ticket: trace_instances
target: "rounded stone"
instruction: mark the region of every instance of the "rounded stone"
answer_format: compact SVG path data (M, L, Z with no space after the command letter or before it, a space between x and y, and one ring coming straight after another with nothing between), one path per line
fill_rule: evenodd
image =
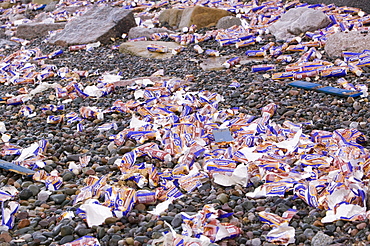
M23 189L19 194L19 199L22 200L27 200L33 196L33 192L30 189L26 188L27 189Z
M32 192L33 196L36 196L40 191L40 190L39 186L35 185L31 185L27 188Z
M68 236L64 236L60 241L59 244L65 244L74 240L74 239L73 235L66 235Z
M229 196L227 194L223 193L222 193L218 195L216 199L220 201L220 202L224 204L228 202L229 198Z
M134 245L134 239L131 237L129 237L125 239L126 243L129 245Z
M74 231L74 230L71 226L65 225L67 226L63 226L62 225L61 230L60 232L61 236L65 237L63 236L72 235Z
M50 198L51 200L55 202L55 204L62 204L66 199L66 195L64 194L53 194L55 195L51 195Z

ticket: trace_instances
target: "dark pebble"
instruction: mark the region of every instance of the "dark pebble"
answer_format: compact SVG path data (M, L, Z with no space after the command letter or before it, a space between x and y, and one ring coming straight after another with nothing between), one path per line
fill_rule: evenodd
M60 241L59 244L65 244L74 240L74 237L71 235L66 235L68 236L64 236Z
M55 204L62 204L66 199L66 195L64 194L53 194L55 195L51 195L50 198L51 200L55 202Z
M33 196L33 192L30 189L26 188L27 189L23 189L19 194L19 199L22 200L27 200Z

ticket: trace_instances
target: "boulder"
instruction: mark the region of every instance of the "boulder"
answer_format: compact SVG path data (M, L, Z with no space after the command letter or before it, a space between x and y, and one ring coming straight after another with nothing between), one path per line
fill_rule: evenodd
M136 26L136 23L132 11L116 7L106 6L95 6L81 16L75 18L68 22L63 31L50 38L49 43L63 46L81 44L91 43L99 41L103 44L109 42L111 38L120 37L123 33L127 33L131 28Z
M231 13L225 10L213 8L198 6L194 6L196 7L191 7L183 9L168 9L161 12L159 16L159 21L161 25L167 25L175 29L186 27L190 27L191 25L195 25L199 28L207 27L216 25L219 19L223 17L232 15Z
M363 33L359 31L350 31L348 32L338 32L334 34L329 36L325 45L325 50L328 55L332 57L336 57L341 56L341 52L344 51L361 52L365 49L370 49L370 33Z
M15 4L9 1L2 1L4 2L0 2L0 8L5 9L11 8L11 7Z
M169 33L173 33L173 32L165 28L150 28L138 27L134 27L132 28L131 28L128 34L128 39L131 39L145 36L146 37L149 39L153 33L162 33L166 32Z
M41 4L39 5L49 4L54 1L56 0L32 0L32 3L35 4Z
M330 18L321 11L306 7L300 7L291 9L281 16L282 17L268 28L277 40L285 40L292 37L296 36L307 31L314 31L326 27L330 22Z
M10 40L0 38L0 48L13 48L19 46L20 46L20 44L12 41L8 41Z
M166 25L174 29L177 29L181 20L181 18L183 11L182 9L166 9L162 11L159 16L158 19L161 25Z
M129 55L139 56L147 58L163 59L167 59L172 57L171 49L173 49L179 47L180 45L174 42L154 41L139 41L135 42L125 42L120 45L119 50L122 53L131 54ZM165 53L161 53L151 52L147 50L147 46L152 44L161 45L161 46L165 46L168 48L168 52Z
M27 24L22 24L18 26L16 33L16 36L20 38L27 39L33 39L39 37L47 36L49 33L49 31L58 30L58 29L62 29L65 27L66 23L25 23Z
M242 25L241 19L233 16L225 16L218 20L216 27L218 29L227 29L233 26L238 26Z
M192 26L190 25L196 25L198 29L199 28L214 26L217 24L218 20L222 18L223 17L232 15L233 14L225 10L213 8L198 6L194 6L196 7L186 8L184 9L182 14L180 23L179 24L179 28L188 27Z
M302 2L306 2L310 4L324 4L328 5L333 3L334 4L337 6L345 6L358 8L363 10L364 12L369 13L370 13L370 5L368 1L350 0L305 0Z

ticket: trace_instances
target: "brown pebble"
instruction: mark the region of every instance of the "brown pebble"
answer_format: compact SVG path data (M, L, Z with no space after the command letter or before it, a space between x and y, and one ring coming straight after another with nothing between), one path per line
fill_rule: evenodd
M367 241L370 241L370 233L367 237Z
M256 211L260 212L265 210L265 207L261 206L258 206L256 209Z
M113 228L115 232L117 232L121 230L122 229L118 226L113 225L111 228Z
M145 204L138 204L135 206L135 210L136 209L140 211L144 211L146 208Z
M50 207L51 206L45 203L41 204L40 206L45 209L49 209Z
M105 219L105 224L111 224L116 223L116 222L118 219L114 217L109 217Z
M267 231L271 230L270 226L266 224L263 224L261 228L263 231Z
M348 97L347 100L348 103L353 103L355 101L353 97Z
M360 230L364 230L362 229L366 228L367 224L364 222L361 223L357 225L356 226L357 229Z
M15 182L15 180L11 178L9 178L7 182L8 185L13 186Z
M26 227L30 225L30 221L27 219L22 219L18 224L18 229L20 229Z
M95 175L95 171L92 169L88 169L85 173L85 175Z
M156 222L156 225L163 225L164 223L164 222L160 220Z
M21 212L20 212L16 215L17 219L21 220L24 219L28 218L29 215L27 211L23 211Z
M134 245L134 239L131 237L129 237L125 239L126 243L129 245Z
M325 225L320 221L320 220L316 220L313 224L314 226L321 227Z
M297 90L290 90L289 93L291 96L295 96L299 95L299 91Z
M357 235L358 231L358 229L353 229L350 231L350 235L353 237Z
M108 162L108 158L106 157L102 157L101 160L102 164L106 165Z
M2 232L0 235L0 241L2 241L8 243L12 240L12 238L8 232Z

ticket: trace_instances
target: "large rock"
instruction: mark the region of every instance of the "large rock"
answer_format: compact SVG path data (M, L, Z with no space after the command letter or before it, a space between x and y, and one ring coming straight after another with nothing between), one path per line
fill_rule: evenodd
M162 26L163 25L167 25L174 29L177 29L181 20L182 12L183 14L183 9L166 9L161 12L158 18L158 19Z
M32 3L35 4L41 4L41 5L45 4L49 4L54 1L56 0L32 0Z
M279 40L285 40L292 37L296 36L307 31L314 31L326 27L330 22L330 18L321 11L306 7L300 7L291 9L281 16L282 17L268 28L274 36Z
M179 47L180 45L174 42L154 41L138 41L136 42L127 42L123 43L120 45L119 50L121 53L126 53L132 55L139 56L147 58L163 59L167 59L173 56L172 52L171 54L171 49L173 49ZM152 44L161 45L161 46L165 46L168 48L168 52L164 53L151 52L147 50L147 46Z
M128 39L131 39L145 36L146 37L149 39L153 33L165 33L165 32L169 33L173 33L173 32L165 28L150 28L138 27L134 27L132 28L131 28L128 34Z
M369 1L349 0L304 0L304 2L306 2L310 4L323 4L321 3L328 5L333 3L334 4L337 6L343 6L354 7L362 9L364 12L369 13L370 13L370 6Z
M49 31L58 30L58 29L62 29L65 27L66 23L25 23L27 24L22 24L17 27L17 29L16 36L20 38L27 39L33 39L39 37L47 36L49 33Z
M216 27L218 29L227 29L233 26L238 26L242 25L240 18L232 16L225 16L218 20Z
M199 28L207 27L216 25L219 19L223 17L232 15L231 13L225 10L213 8L198 6L186 8L182 10L176 9L170 9L162 11L159 17L159 22L163 25L167 25L175 29L186 27L190 27L191 25L195 25Z
M213 8L197 6L193 7L184 9L183 14L182 12L181 20L179 24L179 28L188 27L192 26L190 25L196 25L198 29L199 28L207 27L216 25L219 19L223 17L232 15L231 13L225 10Z
M96 6L89 10L83 15L72 20L66 25L63 31L50 38L49 43L63 46L70 45L91 43L99 41L102 43L107 43L112 38L120 36L124 33L128 32L131 28L136 26L135 20L132 12L121 8L108 6Z
M359 31L351 31L349 32L338 32L334 34L329 36L325 46L325 50L328 55L332 57L339 56L340 56L342 51L346 51L361 52L365 49L370 49L370 34L366 33L362 33Z

